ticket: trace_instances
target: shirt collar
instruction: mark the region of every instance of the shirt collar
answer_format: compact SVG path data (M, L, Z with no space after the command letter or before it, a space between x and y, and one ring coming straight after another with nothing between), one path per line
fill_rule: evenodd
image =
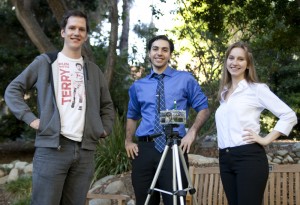
M238 83L238 86L236 90L239 91L243 90L248 87L249 87L249 86L248 82L244 79L242 80Z
M245 88L249 87L249 85L245 79L244 79L240 81L237 86L236 91L237 92L238 92L245 89ZM228 91L228 87L226 86L225 86L221 94L221 100L224 101L224 96L227 91Z
M174 69L172 69L172 68L168 66L164 71L162 74L165 74L163 75L171 77L174 71ZM153 78L156 73L152 70L154 69L151 69L151 74L150 72L149 78Z

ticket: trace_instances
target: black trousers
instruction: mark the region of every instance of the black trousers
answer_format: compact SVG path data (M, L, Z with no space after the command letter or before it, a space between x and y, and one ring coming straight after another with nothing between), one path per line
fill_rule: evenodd
M148 195L148 191L154 178L157 168L162 156L162 153L159 153L154 147L154 142L138 142L139 150L138 156L132 162L132 182L135 194L136 200L136 205L144 205ZM172 155L172 151L171 147L169 149L158 178L155 187L166 191L173 192L173 180ZM149 205L160 205L160 192L154 191L149 200ZM173 196L163 193L162 194L164 205L173 205ZM182 183L183 189L187 188L188 184L182 164L181 169ZM184 157L188 168L188 158L185 152ZM179 159L180 163L182 161ZM185 196L184 199L185 202Z
M263 196L266 185L268 178L269 171L268 166L268 162L264 148L260 144L255 143L255 144L244 145L236 147L231 148L219 149L219 156L220 170L221 178L225 193L228 200L229 205L262 205Z

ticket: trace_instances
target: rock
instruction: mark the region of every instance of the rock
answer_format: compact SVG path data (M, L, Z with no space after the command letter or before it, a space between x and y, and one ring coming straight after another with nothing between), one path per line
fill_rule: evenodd
M288 161L288 163L294 163L294 162L293 158L289 155L288 154L286 158Z
M23 170L26 166L27 165L29 164L27 162L23 162L19 161L17 163L16 161L14 168L21 170Z
M289 161L285 158L284 158L281 163L283 164L287 164L288 162Z
M300 152L300 142L298 142L294 144L292 148L293 152Z
M7 183L8 175L5 176L0 178L0 185L3 184Z
M104 192L105 193L110 194L125 193L126 191L124 183L121 181L115 181L111 183L110 183L106 188Z
M7 182L9 182L17 180L19 176L19 170L17 168L13 168L10 172L8 177Z
M1 169L0 170L0 178L4 176L5 176L5 172Z
M33 169L33 164L31 163L27 165L26 165L23 170L24 173L27 174L32 173Z
M288 150L279 150L275 153L280 156L284 156L288 154Z
M89 205L111 205L112 204L111 200L107 199L92 199L91 201L90 199Z
M10 170L15 166L11 163L9 164L3 164L0 166L1 168Z
M266 155L268 160L268 161L272 161L273 158L268 154Z
M200 155L190 154L188 156L189 163L192 164L199 164L197 165L203 164L218 163L219 163L219 160L216 158L205 157Z
M100 179L101 180L96 181L92 186L92 189L88 192L92 192L91 193L95 190L102 186L102 185L106 183L110 180L114 178L114 175L109 175L105 177Z
M203 140L203 142L213 142L211 141L216 142L217 142L217 135L209 135L205 136L205 138Z
M277 158L274 158L272 162L277 164L281 164L281 160Z
M127 204L128 205L135 205L135 201L132 199L128 201Z

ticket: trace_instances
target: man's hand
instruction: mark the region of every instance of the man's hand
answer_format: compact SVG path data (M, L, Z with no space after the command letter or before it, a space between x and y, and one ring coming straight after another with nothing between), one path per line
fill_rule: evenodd
M40 119L36 119L30 123L30 127L31 127L36 130L38 130L40 122Z
M192 144L195 139L195 135L189 132L181 139L180 147L182 150L184 154L186 150L187 154L188 152L189 154L190 150Z
M180 146L184 154L185 150L188 154L190 151L190 149L193 142L196 138L198 132L208 118L210 113L209 112L208 108L198 111L195 121L191 127L188 131L186 135L182 138Z
M135 159L136 156L138 156L138 146L137 144L132 142L133 141L129 141L125 140L125 147L127 154L128 157L134 159Z
M107 133L104 129L104 131L100 137L100 138L104 138L107 137Z

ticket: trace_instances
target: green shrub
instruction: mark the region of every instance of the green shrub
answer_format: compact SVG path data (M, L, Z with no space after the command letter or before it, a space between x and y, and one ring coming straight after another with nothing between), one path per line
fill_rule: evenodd
M100 144L97 147L95 157L95 164L96 166L94 176L94 180L100 179L102 177L109 175L114 175L122 173L131 170L131 162L127 156L124 144L125 144L125 120L124 116L121 116L117 113L112 133L106 138L100 140Z
M32 197L29 196L25 197L21 199L14 203L12 204L15 205L30 205L31 199L31 198Z
M30 204L31 192L32 182L32 178L30 177L20 177L18 180L9 182L9 183L5 185L5 190L12 194L13 198L13 205L28 205Z

